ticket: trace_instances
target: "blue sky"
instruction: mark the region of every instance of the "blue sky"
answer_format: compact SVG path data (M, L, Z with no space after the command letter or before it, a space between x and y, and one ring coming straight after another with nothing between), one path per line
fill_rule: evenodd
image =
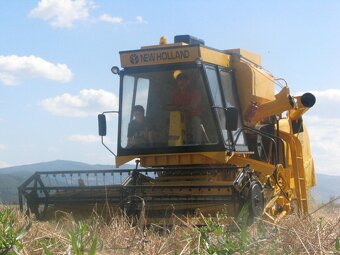
M340 53L340 1L203 1L199 0L173 1L131 1L67 0L15 1L0 1L0 167L19 165L59 159L81 161L89 163L113 164L114 160L98 141L96 116L98 112L117 109L118 77L111 74L110 67L119 64L119 51L137 49L143 45L157 44L161 36L166 36L170 42L176 34L190 34L205 40L207 45L218 49L243 48L261 54L263 66L277 77L286 78L292 93L313 92L317 97L317 104L304 116L309 128L317 173L340 175L340 168L337 158L340 154L340 85L339 81ZM116 118L110 120L109 145L115 148Z

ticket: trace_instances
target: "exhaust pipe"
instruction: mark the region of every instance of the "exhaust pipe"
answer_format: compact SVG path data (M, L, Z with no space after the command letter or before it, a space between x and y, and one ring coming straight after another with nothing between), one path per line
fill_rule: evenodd
M315 96L311 93L306 93L301 96L301 102L303 106L310 108L315 105L316 100Z
M296 100L296 108L290 111L289 114L289 118L292 120L296 120L298 119L306 112L312 107L313 107L316 101L316 100L315 96L311 93L306 93L301 96L293 98Z

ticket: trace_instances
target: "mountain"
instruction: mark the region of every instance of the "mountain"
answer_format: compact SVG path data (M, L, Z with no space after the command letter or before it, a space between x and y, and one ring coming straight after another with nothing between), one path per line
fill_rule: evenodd
M316 177L317 182L316 186L311 189L311 193L315 200L319 202L324 203L329 202L331 198L335 198L339 196L340 196L340 185L339 187L340 181L340 176L333 176L321 174L317 174ZM336 202L336 203L340 203L340 199L339 198Z
M34 164L26 165L4 168L0 168L0 202L17 202L18 197L17 194L17 188L36 171L46 171L69 170L94 170L113 169L114 165L92 165L80 162L61 160L57 160L55 161L38 163ZM328 202L330 198L334 198L340 195L340 190L339 186L340 180L340 176L332 176L321 174L317 174L317 186L311 189L311 194L317 202L322 203ZM134 168L134 165L125 165L120 168ZM339 199L336 203L340 203Z
M27 172L29 173L13 174L14 175L8 174L0 174L0 203L3 202L5 203L10 202L16 202L18 199L17 187L25 180L31 176L32 172Z
M17 166L4 168L0 168L0 174L9 174L26 173L28 172L33 173L37 171L47 171L68 170L96 170L111 169L115 167L112 165L98 165L100 164L92 165L80 162L73 161L59 160L54 160L56 161L44 162L39 163Z

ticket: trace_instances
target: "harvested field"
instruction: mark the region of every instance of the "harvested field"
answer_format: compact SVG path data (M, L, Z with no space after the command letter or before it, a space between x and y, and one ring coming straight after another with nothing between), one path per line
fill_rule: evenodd
M0 228L5 238L4 226L10 227L14 230L11 236L0 244L2 255L5 248L4 243L14 239L17 233L17 242L13 242L12 251L16 250L20 254L339 254L340 222L340 207L335 205L329 205L317 211L308 217L301 218L295 215L287 216L279 222L274 223L263 219L256 220L251 226L247 226L246 220L229 218L221 214L216 218L207 218L200 215L199 220L205 222L205 226L195 226L195 219L185 220L175 219L178 224L169 227L160 225L143 226L143 220L133 222L128 218L122 215L111 215L111 220L106 220L94 212L90 218L75 221L71 214L66 214L62 212L57 212L58 220L40 222L26 217L17 210L6 206L1 206Z

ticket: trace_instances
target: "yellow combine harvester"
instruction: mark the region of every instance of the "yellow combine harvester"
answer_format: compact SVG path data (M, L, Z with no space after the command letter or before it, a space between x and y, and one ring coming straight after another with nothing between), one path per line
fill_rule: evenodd
M138 214L145 202L146 215L150 218L161 218L173 213L180 215L192 215L199 211L206 215L224 210L231 215L237 215L243 205L248 203L250 215L257 217L264 214L272 219L277 219L295 210L300 214L308 214L307 190L315 184L314 167L307 130L302 121L302 116L315 102L315 97L310 92L297 97L290 95L289 88L261 67L261 59L259 55L240 49L218 50L205 46L203 41L188 35L175 37L174 43L168 43L163 36L159 45L146 46L136 50L120 52L122 69L113 66L112 72L120 76L120 91L119 110L115 112L105 112L98 116L99 132L105 145L103 138L106 134L106 113L115 113L119 115L116 163L118 167L137 158L136 169L91 171L38 172L18 188L22 208L25 197L28 206L37 216L42 217L49 206L58 207L109 202L111 206L126 210L130 214ZM275 94L274 85L281 87L281 91Z

